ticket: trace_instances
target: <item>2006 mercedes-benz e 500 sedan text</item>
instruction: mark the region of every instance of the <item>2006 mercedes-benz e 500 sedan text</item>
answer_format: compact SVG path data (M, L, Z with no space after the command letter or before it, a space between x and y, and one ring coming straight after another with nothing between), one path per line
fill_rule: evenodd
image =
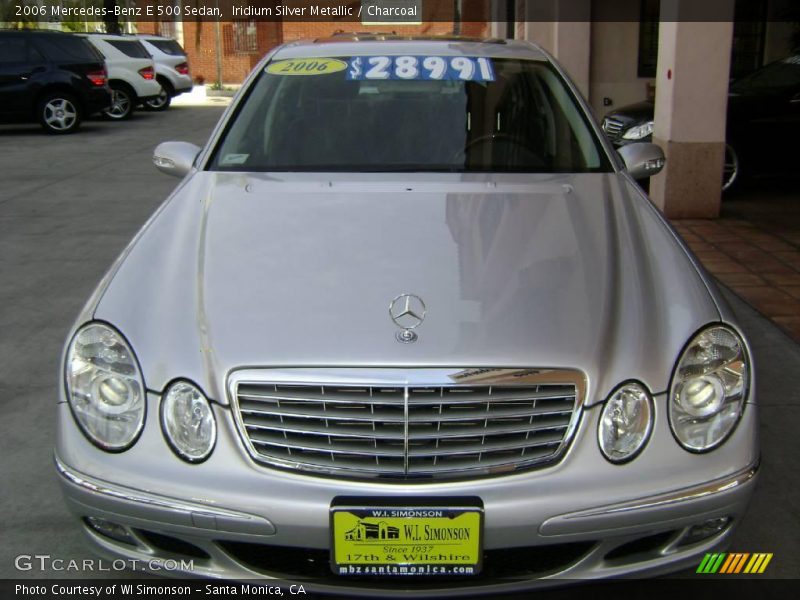
M753 372L747 343L708 276L633 180L662 168L663 154L651 144L632 144L614 153L559 65L533 44L514 42L339 36L333 40L289 44L270 52L252 74L203 149L174 141L155 150L156 167L184 178L107 274L71 331L64 353L56 464L66 498L95 550L106 557L140 559L192 558L194 574L243 579L262 577L311 580L318 589L364 592L511 590L565 579L661 573L695 565L702 554L725 545L752 495L759 455Z

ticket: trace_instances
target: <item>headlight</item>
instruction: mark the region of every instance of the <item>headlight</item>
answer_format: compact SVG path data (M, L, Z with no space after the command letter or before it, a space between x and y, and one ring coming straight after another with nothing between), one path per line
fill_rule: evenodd
M213 449L216 438L216 421L209 402L198 388L187 382L176 382L169 387L161 401L161 421L163 432L170 445L179 457L189 462L199 462L205 460Z
M713 326L702 331L691 340L678 361L670 390L669 405L669 417L673 433L682 446L688 450L698 452L708 451L720 445L734 429L743 411L749 379L749 366L743 342L737 333L725 326Z
M654 121L649 121L643 124L633 127L627 130L622 137L629 140L637 140L642 139L652 134L654 129Z
M608 399L601 414L598 431L599 445L605 457L611 462L620 463L633 459L645 445L652 429L654 414L652 400L649 393L644 386L636 382L628 382L617 388Z
M124 450L133 444L142 428L145 416L145 390L142 375L134 354L122 335L110 326L102 323L89 323L77 331L67 351L65 370L67 397L77 423L88 438L102 449L112 451Z

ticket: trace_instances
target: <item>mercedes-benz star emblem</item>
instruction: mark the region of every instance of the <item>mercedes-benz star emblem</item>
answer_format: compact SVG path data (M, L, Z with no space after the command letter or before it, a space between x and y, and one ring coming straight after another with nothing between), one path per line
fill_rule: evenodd
M402 330L396 333L397 340L403 343L415 342L418 336L413 330L419 326L424 320L427 312L426 307L423 301L419 296L412 294L401 294L394 298L389 306L389 313L392 320Z

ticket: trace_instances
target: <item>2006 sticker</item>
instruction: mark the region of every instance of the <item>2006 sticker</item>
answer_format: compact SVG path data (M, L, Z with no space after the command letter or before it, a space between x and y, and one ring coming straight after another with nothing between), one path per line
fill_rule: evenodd
M495 77L491 59L484 57L477 58L461 56L450 57L434 56L359 56L350 58L347 67L347 80L453 80L487 82L494 81Z
M267 73L278 75L321 75L338 72L347 68L347 63L341 60L329 58L302 58L296 59L281 60L271 63L265 69Z

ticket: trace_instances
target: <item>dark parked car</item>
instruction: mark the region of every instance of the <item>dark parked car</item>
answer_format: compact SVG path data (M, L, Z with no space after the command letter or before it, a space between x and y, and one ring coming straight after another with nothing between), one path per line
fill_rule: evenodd
M108 107L111 101L111 95L107 83L107 74L103 58L82 38L65 33L28 30L2 30L0 34L0 122L39 122L47 132L57 134L75 132L83 119Z
M796 161L800 136L800 55L794 55L769 64L732 83L729 93L723 190L727 190L746 176L765 176L795 174L797 170ZM605 117L602 127L611 142L618 147L629 143L651 140L653 130L654 106L653 102L641 102L612 111Z

